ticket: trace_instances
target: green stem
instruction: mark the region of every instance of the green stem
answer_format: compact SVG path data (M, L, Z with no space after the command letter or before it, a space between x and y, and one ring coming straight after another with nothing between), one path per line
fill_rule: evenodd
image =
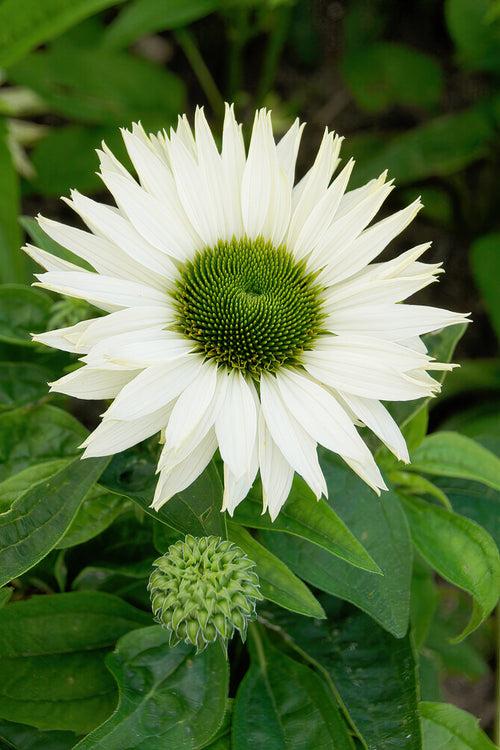
M178 29L175 33L176 38L197 77L198 80L207 98L213 111L216 116L222 118L224 111L224 100L214 80L195 43L192 33L185 29Z
M249 24L249 14L247 9L236 9L232 15L236 23L228 23L227 30L227 34L229 45L228 55L227 84L227 91L229 101L233 102L241 88L243 67L242 65L243 55L243 50L250 35Z
M256 107L260 106L268 93L273 87L280 57L285 43L289 24L291 6L287 5L279 8L275 12L275 20L269 33L268 42L262 68L256 99Z

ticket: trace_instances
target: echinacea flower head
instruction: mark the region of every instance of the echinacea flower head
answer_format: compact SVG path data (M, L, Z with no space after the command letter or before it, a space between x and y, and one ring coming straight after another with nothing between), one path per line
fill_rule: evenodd
M450 368L429 358L420 335L465 320L463 315L431 307L399 303L434 280L441 267L419 261L428 245L413 247L391 261L373 262L390 241L402 231L421 208L418 200L384 219L371 223L393 187L384 174L356 190L346 190L354 162L350 161L336 174L342 138L326 131L311 169L295 185L295 165L303 127L297 121L276 144L269 111L257 111L247 153L232 107L227 107L219 151L201 108L196 111L193 131L184 115L175 130L148 136L139 124L122 134L137 176L131 175L103 144L99 173L117 206L101 204L74 191L68 203L84 221L89 232L40 217L38 222L49 236L94 267L92 272L28 245L27 252L48 271L37 276L41 287L87 301L108 314L33 337L39 342L82 355L83 366L50 385L53 390L83 399L114 399L97 427L84 443L85 457L115 454L159 432L163 441L153 507L159 509L171 496L193 483L219 449L224 466L223 508L231 514L247 494L260 469L264 506L274 520L289 494L294 472L299 473L318 498L328 492L317 454L317 443L336 453L377 492L386 485L356 426L365 425L401 460L408 461L408 451L400 431L382 402L411 400L436 394L440 385L428 372Z

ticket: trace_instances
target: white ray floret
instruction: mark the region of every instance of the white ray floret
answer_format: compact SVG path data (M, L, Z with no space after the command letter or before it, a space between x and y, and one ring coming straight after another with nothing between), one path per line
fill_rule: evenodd
M152 506L157 509L196 480L218 450L224 466L224 491L221 506L231 514L247 494L260 471L264 508L274 521L287 499L296 472L318 498L329 494L317 453L318 444L336 453L377 493L385 489L384 480L357 427L366 426L402 461L409 462L408 450L398 426L381 401L410 400L433 396L441 386L429 373L452 368L429 357L421 335L466 320L462 314L402 302L438 278L440 264L420 261L429 244L419 245L390 260L377 263L377 257L420 211L420 200L372 224L393 186L386 173L355 190L346 189L355 164L351 159L336 175L342 138L326 130L311 169L294 185L297 157L304 126L297 120L276 144L269 111L257 111L247 153L233 107L227 106L220 150L202 110L197 109L192 130L185 115L169 133L147 134L139 123L121 132L136 175L128 171L103 143L100 152L100 174L117 206L107 206L73 191L68 203L90 231L39 217L41 229L83 262L83 267L29 244L25 249L46 271L36 276L40 287L88 301L108 314L34 336L35 341L80 355L82 366L51 384L51 390L86 399L111 399L100 424L83 444L85 457L115 454L161 432L163 444L158 461L158 480Z

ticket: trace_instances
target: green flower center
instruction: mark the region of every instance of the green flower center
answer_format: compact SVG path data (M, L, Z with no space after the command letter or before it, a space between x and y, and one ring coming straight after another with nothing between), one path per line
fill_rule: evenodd
M220 365L245 371L257 378L263 370L274 372L286 364L298 364L302 351L307 350L320 331L320 325L324 317L321 313L320 287L314 283L314 275L306 271L304 262L297 262L285 246L277 247L261 238L250 241L246 237L239 240L221 241L214 247L205 248L184 265L174 293L178 330L197 343L198 351L206 357L215 359Z

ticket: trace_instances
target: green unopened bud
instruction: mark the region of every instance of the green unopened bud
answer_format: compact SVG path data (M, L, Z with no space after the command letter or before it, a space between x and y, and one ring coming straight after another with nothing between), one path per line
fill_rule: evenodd
M256 600L264 598L260 595L258 574L253 570L255 563L234 543L213 536L196 538L188 534L185 539L170 546L167 553L154 562L155 569L150 576L149 587L155 620L171 631L169 645L173 646L183 640L196 646L198 653L218 637L225 647L237 629L245 640L248 623L255 617Z

